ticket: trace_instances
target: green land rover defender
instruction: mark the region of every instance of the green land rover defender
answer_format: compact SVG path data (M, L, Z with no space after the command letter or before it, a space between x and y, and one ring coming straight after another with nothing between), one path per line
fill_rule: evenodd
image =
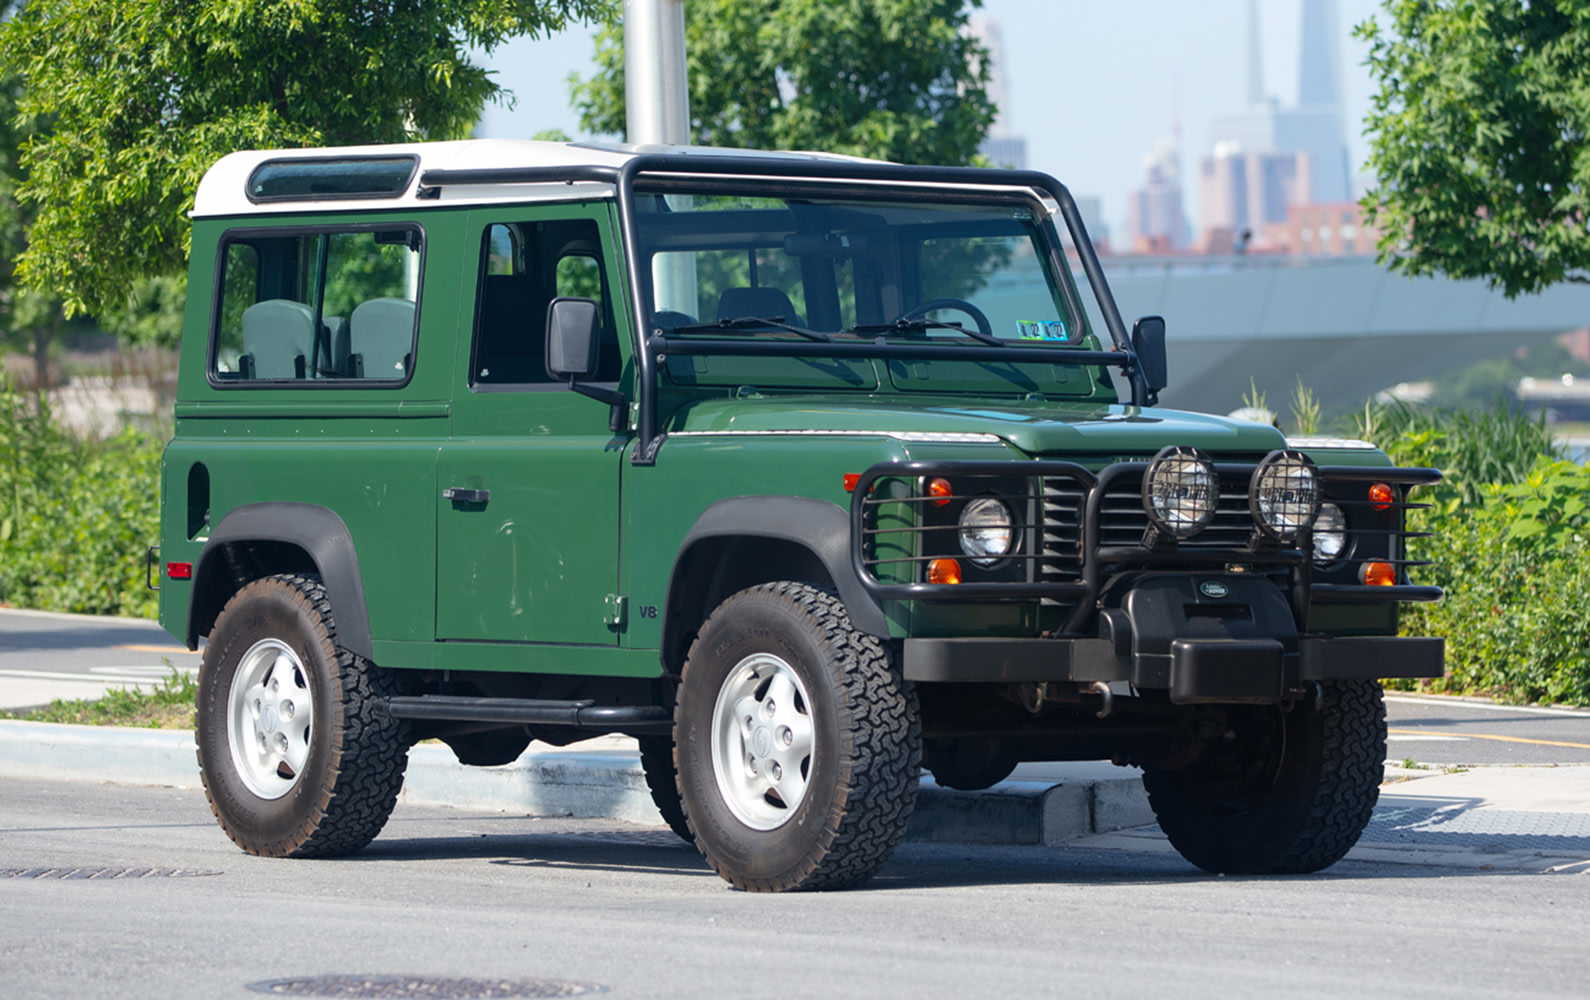
M1398 636L1398 604L1441 596L1407 579L1408 490L1438 480L1436 470L1398 468L1361 441L1288 439L1268 425L1153 408L1166 379L1165 321L1151 316L1125 328L1068 190L1040 172L904 166L811 154L478 141L232 154L211 168L197 192L174 438L163 460L161 623L193 649L206 639L196 724L202 779L221 827L246 852L319 857L362 849L390 816L413 742L442 739L466 765L511 763L533 739L560 745L607 733L633 735L659 812L731 884L753 890L849 887L877 872L904 837L924 770L949 789L985 789L1026 761L1106 759L1139 767L1163 831L1190 862L1215 872L1309 872L1341 859L1370 820L1386 751L1380 678L1439 676L1442 640Z

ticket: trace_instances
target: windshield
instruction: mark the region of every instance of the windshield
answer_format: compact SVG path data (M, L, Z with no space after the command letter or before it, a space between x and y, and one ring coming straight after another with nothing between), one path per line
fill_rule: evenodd
M649 326L671 332L784 337L901 337L942 341L992 340L1082 346L1089 332L1068 272L1053 268L1041 220L1030 203L1014 198L997 203L923 197L909 201L797 197L759 197L722 193L642 193L637 198L639 249L652 268L654 291Z

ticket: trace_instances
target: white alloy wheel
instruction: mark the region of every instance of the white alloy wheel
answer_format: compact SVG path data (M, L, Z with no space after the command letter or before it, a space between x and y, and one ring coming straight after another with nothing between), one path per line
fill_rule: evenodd
M268 638L256 642L244 654L233 677L228 700L228 737L232 760L238 775L249 790L265 800L279 799L292 790L303 773L310 751L313 699L302 664L292 649L278 639Z
M814 731L810 711L811 701L799 677L787 662L772 654L760 652L746 657L731 671L719 691L714 710L711 734L711 757L718 790L732 813L750 828L761 831L774 830L792 819L806 795L812 770Z

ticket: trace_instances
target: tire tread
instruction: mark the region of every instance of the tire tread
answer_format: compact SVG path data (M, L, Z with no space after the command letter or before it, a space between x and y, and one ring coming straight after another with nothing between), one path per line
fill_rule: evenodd
M339 856L353 853L368 845L387 823L403 784L409 745L407 725L387 716L380 706L384 697L397 691L393 675L338 645L330 599L319 577L307 574L280 574L258 580L238 590L223 609L217 625L250 600L274 589L286 591L287 600L302 602L316 623L313 640L329 650L340 682L340 738L307 814L295 830L279 840L263 842L234 827L218 806L208 778L204 782L207 799L223 830L243 850L260 856L302 858ZM205 760L204 740L200 740L198 753L201 776L217 765ZM220 761L219 767L230 767L230 761Z

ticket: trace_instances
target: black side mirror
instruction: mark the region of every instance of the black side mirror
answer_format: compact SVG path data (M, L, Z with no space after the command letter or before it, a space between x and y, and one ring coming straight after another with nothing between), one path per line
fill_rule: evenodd
M595 301L583 298L559 297L550 302L547 315L545 364L548 374L556 379L574 379L588 377L597 370L599 358L598 323L599 306Z
M1167 386L1166 324L1164 318L1157 316L1145 316L1135 321L1131 336L1133 349L1147 396L1146 403L1151 404L1157 401L1157 393Z

